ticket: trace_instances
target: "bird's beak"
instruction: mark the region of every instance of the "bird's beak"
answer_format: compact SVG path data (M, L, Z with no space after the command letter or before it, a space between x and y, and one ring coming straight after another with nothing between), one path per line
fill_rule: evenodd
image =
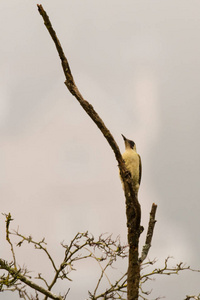
M121 134L125 142L127 140L125 136L122 134Z

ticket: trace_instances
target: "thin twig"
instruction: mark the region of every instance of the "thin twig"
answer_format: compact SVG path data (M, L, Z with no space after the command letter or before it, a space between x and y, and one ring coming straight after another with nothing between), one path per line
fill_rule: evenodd
M54 261L48 250L41 244L43 243L47 244L44 242L44 238L42 241L38 242L35 241L31 238L33 237L28 237L28 238L24 236L17 231L13 231L15 232L11 234L21 237L23 239L19 242L18 242L17 246L21 246L24 241L28 241L27 242L32 244L34 245L36 249L42 249L46 254L51 262L52 265L55 271L57 271L57 269L55 265Z
M93 298L96 299L102 298L107 299L108 295L114 292L118 292L120 291L124 293L127 293L127 291L122 289L127 289L127 273L125 273L120 279L115 282L115 284L111 285L111 286L106 292L102 293L97 296L93 295L91 295L95 297ZM120 285L120 283L123 279L123 281Z
M59 268L58 268L52 281L50 285L49 286L48 290L50 291L52 288L56 283L58 278L59 278L60 274L69 264L71 265L72 261L72 256L78 251L79 251L87 245L87 241L78 247L73 251L72 252L70 251L72 247L73 247L76 240L77 239L79 239L80 233L77 233L76 235L71 242L69 246L65 252L65 256L62 263L61 263ZM44 300L47 300L48 297L46 296ZM70 280L67 276L64 277ZM68 255L69 253L69 257ZM68 263L69 261L70 263Z
M86 248L86 250L90 252L91 256L97 261L102 271L100 277L98 281L95 289L93 294L94 294L95 297L97 290L104 275L105 275L105 276L107 279L110 285L111 285L111 284L110 280L105 272L105 271L110 264L110 259L109 261L104 268L102 266L97 258L90 250Z
M10 222L14 220L11 218L11 214L10 213L7 215L8 214L4 214L6 218L6 239L10 245L11 249L11 251L13 258L14 268L17 269L16 263L16 259L14 251L13 245L10 239L10 232L9 230Z
M141 280L148 278L149 280L150 276L151 276L159 274L160 275L177 275L180 271L189 270L195 272L200 272L200 270L193 269L189 266L184 266L183 262L181 262L175 266L170 268L169 266L168 268L168 262L171 257L167 257L165 260L164 267L162 268L155 268L153 271L143 275L142 274L140 280L143 281Z
M44 295L45 295L50 298L56 300L62 300L64 299L60 296L55 295L49 291L40 286L36 284L20 273L20 270L16 270L16 269L9 266L6 262L1 259L0 260L0 269L3 269L8 271L15 279L15 276L17 280L19 280L29 286L35 290L36 290Z

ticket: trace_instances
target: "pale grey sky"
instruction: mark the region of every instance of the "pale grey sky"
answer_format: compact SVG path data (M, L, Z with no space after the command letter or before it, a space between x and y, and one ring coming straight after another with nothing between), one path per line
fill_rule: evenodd
M174 256L174 262L184 261L195 268L200 268L199 210L199 184L200 162L199 156L200 96L199 82L200 78L200 1L155 0L121 1L63 0L57 1L49 0L40 2L49 15L67 56L78 87L85 98L90 101L113 134L123 153L124 149L121 133L135 141L143 163L143 174L140 192L140 201L142 208L142 225L147 226L149 213L152 202L158 203L157 222L151 250L149 255L151 259L158 257L160 266L168 255ZM31 235L38 240L45 236L49 245L57 260L63 257L59 243L64 240L69 241L77 231L88 230L96 235L106 232L121 236L122 241L126 242L126 224L124 198L118 174L117 163L110 148L99 131L65 87L63 74L59 59L52 41L37 10L36 1L28 0L0 0L1 39L0 56L0 128L1 142L0 169L1 213L10 212L15 220L11 227L16 229L18 225L24 234ZM199 274L187 272L177 277L157 277L155 282L151 283L153 290L152 297L163 296L171 300L184 299L185 294L199 294ZM92 265L87 274L85 268L82 264L74 276L73 286L67 299L86 299L88 290L93 288L96 281ZM25 247L18 250L19 262L34 271L48 270L41 256ZM0 256L9 259L8 248L1 234L1 243ZM0 299L18 299L16 295L0 294ZM4 218L0 217L0 228L3 233L5 224ZM146 231L142 236L143 242Z

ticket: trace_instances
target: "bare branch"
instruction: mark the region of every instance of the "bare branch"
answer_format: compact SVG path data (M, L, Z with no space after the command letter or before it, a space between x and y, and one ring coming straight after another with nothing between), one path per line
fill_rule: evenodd
M94 294L95 297L96 293L101 281L102 280L104 275L105 275L110 285L111 285L111 283L105 272L108 266L110 266L110 260L103 269L101 265L99 262L98 262L102 270L101 274L96 286L93 294Z
M74 95L79 102L80 104L87 113L98 127L110 145L114 152L117 160L120 165L123 164L123 161L119 148L110 132L102 120L94 109L92 105L83 98L76 85L69 65L68 61L65 55L60 42L58 38L54 29L53 28L49 18L46 12L43 8L42 5L38 5L38 10L42 17L45 25L54 42L60 58L64 74L65 74L66 79L65 83L72 95Z
M141 256L139 260L141 264L144 260L145 260L148 254L149 250L151 246L151 243L153 235L155 223L156 223L155 216L157 208L157 205L154 203L153 202L150 214L150 218L149 221L147 234L146 239L145 245L143 247Z
M21 299L28 300L35 300L39 299L38 292L42 293L45 297L46 300L49 298L60 300L65 300L69 292L69 288L64 296L60 296L54 295L51 291L52 287L57 283L58 279L65 279L69 280L68 273L74 270L73 264L82 259L91 258L96 260L102 270L93 293L89 292L89 299L96 300L101 298L106 299L127 299L128 289L128 278L127 273L124 274L113 284L107 275L107 268L112 267L118 256L119 257L123 258L127 257L127 246L122 246L118 236L115 240L110 236L100 235L96 240L93 235L84 232L82 233L77 233L71 241L69 245L61 244L65 251L64 259L57 270L50 285L48 283L44 277L39 273L37 278L43 281L47 287L46 289L33 282L30 276L27 275L28 270L14 269L14 262L8 263L0 258L0 269L6 270L9 274L4 274L0 276L0 291L17 291ZM154 280L153 275L170 275L177 274L181 271L188 270L196 272L200 272L200 270L196 270L186 266L181 262L172 267L168 264L171 257L166 257L163 268L154 268L153 271L141 274L139 287L140 291L139 297L146 300L151 291L143 291L143 285L149 280ZM16 244L20 247L25 241L30 244L34 244L35 248L44 251L49 258L50 255L48 251L43 245L47 245L43 240L39 242L34 241L31 236L25 237L17 231L13 234L22 240ZM99 294L96 293L100 287L104 275L107 279L109 284L109 288ZM140 265L142 270L143 270L158 262L154 259L153 261L148 261ZM29 295L26 290L26 286L28 286L35 290L35 296ZM198 296L187 296L186 300L191 299L199 299ZM11 245L10 235L13 233L9 231L9 238ZM6 226L7 232L10 226ZM105 262L104 266L100 263ZM155 214L153 214L153 219L155 218ZM8 219L11 220L11 214ZM162 298L158 297L157 300Z
M143 295L148 295L152 292L150 291L144 291L142 287L143 287L144 283L145 283L149 280L154 280L154 275L168 275L166 276L174 275L178 275L180 271L184 271L187 270L195 272L200 272L200 270L196 270L191 268L190 266L186 266L181 262L172 267L169 266L169 261L172 257L171 258L170 256L166 258L164 262L164 266L161 268L156 268L151 271L152 272L146 273L141 275L140 282L140 290L142 294L140 297L145 300L149 300ZM146 267L154 265L154 264L158 261L154 259L153 261L149 261L141 265L143 268ZM159 297L154 300L158 299L165 298L163 297ZM199 298L195 298L193 299L197 299ZM188 298L184 299L187 300L187 299Z
M57 271L57 269L55 265L54 261L52 257L46 248L46 247L43 246L43 243L44 245L45 243L46 245L44 237L41 241L38 242L34 241L30 235L28 238L24 236L17 231L12 232L14 233L10 233L12 234L22 238L22 240L18 242L17 246L21 247L21 246L23 243L25 241L34 245L35 247L35 249L40 249L44 251L48 257L51 262L52 265L55 271Z
M14 268L17 269L16 263L16 259L14 251L13 245L10 239L10 232L9 230L10 222L14 220L11 218L11 214L10 213L8 214L3 214L6 218L6 239L10 245L11 249L11 251L13 258Z
M172 267L169 267L169 259L173 258L171 257L170 256L165 259L164 266L163 268L156 268L151 272L141 275L140 281L141 279L141 283L143 283L143 280L149 279L151 276L156 275L177 275L180 271L189 270L195 272L200 272L200 270L196 269L193 269L189 266L184 266L186 265L182 262L179 263ZM155 262L151 264L153 264L157 261L153 261Z
M21 239L17 244L17 246L22 246L24 242L35 245L35 249L44 251L50 260L53 267L56 272L50 285L40 273L35 278L43 281L47 288L45 289L31 281L27 274L27 270L25 269L22 274L22 269L14 270L13 263L8 263L2 260L0 262L0 268L8 271L8 275L3 274L0 278L0 290L19 291L19 296L25 300L30 300L37 299L39 295L34 296L29 296L24 287L29 286L35 290L44 294L46 299L50 298L55 299L66 299L69 292L69 288L65 296L57 296L51 293L53 286L57 283L58 279L65 279L69 280L68 273L74 269L73 264L82 259L91 258L95 259L101 268L102 272L95 291L96 292L104 275L108 280L110 287L110 289L106 292L108 300L108 295L117 295L121 298L119 291L124 292L123 288L127 289L124 285L126 281L117 287L111 283L105 272L108 267L112 267L113 262L119 257L123 258L127 257L127 252L126 250L127 246L122 246L118 237L112 240L111 236L107 236L101 235L96 239L87 232L81 233L77 233L71 241L69 245L61 244L65 250L64 258L59 268L56 268L54 261L46 248L47 243L43 239L39 242L34 241L32 236L26 237L17 231L8 233L16 236ZM104 261L106 261L105 268L100 263ZM20 285L25 282L24 286ZM126 273L123 277L127 277ZM94 249L91 252L90 248ZM97 256L95 253L97 250ZM117 297L112 299L118 299ZM3 288L5 285L6 289Z
M127 273L120 278L120 279L115 282L115 284L111 285L110 288L105 291L105 292L100 294L96 296L95 296L94 292L93 294L89 293L91 299L95 300L100 298L107 299L123 299L119 292L127 294ZM125 300L127 298L126 296Z
M130 173L127 177L128 172L127 171L118 146L110 132L91 104L83 98L76 85L70 69L68 61L65 55L60 43L54 30L47 14L43 8L42 5L38 5L38 9L44 21L46 27L54 42L60 58L62 66L66 79L65 83L72 95L74 95L81 105L86 112L98 127L104 136L111 147L113 151L118 162L118 165L120 170L120 174L124 184L124 191L126 199L126 208L127 222L128 232L129 254L128 281L128 299L130 300L138 298L139 286L139 281L140 271L138 255L138 251L139 237L141 233L140 223L141 219L141 210L140 205L138 201L137 192L134 187L132 177L131 179Z
M36 284L32 281L28 279L28 278L21 274L20 270L16 270L16 269L9 266L6 262L1 259L0 260L0 269L3 269L9 272L13 277L14 278L16 278L16 280L19 280L35 290L43 294L52 299L58 300L62 300L64 299L60 296L57 296L52 293L51 292Z

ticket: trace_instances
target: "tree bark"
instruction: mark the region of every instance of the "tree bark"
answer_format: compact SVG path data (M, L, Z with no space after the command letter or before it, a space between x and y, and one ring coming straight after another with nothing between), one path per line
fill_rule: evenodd
M138 256L138 248L140 232L141 232L140 228L141 212L140 205L138 201L137 193L134 189L134 187L131 176L126 169L123 159L118 146L110 132L91 104L83 98L76 85L70 69L70 67L61 45L53 28L48 16L42 6L43 5L38 5L38 9L44 21L46 27L54 42L59 55L66 80L65 83L67 87L73 96L78 100L80 104L86 112L94 122L100 130L104 136L111 147L115 155L120 170L120 174L124 183L124 190L126 201L126 209L127 221L128 233L129 255L129 262L128 269L127 284L128 300L137 300L139 292L140 266Z

